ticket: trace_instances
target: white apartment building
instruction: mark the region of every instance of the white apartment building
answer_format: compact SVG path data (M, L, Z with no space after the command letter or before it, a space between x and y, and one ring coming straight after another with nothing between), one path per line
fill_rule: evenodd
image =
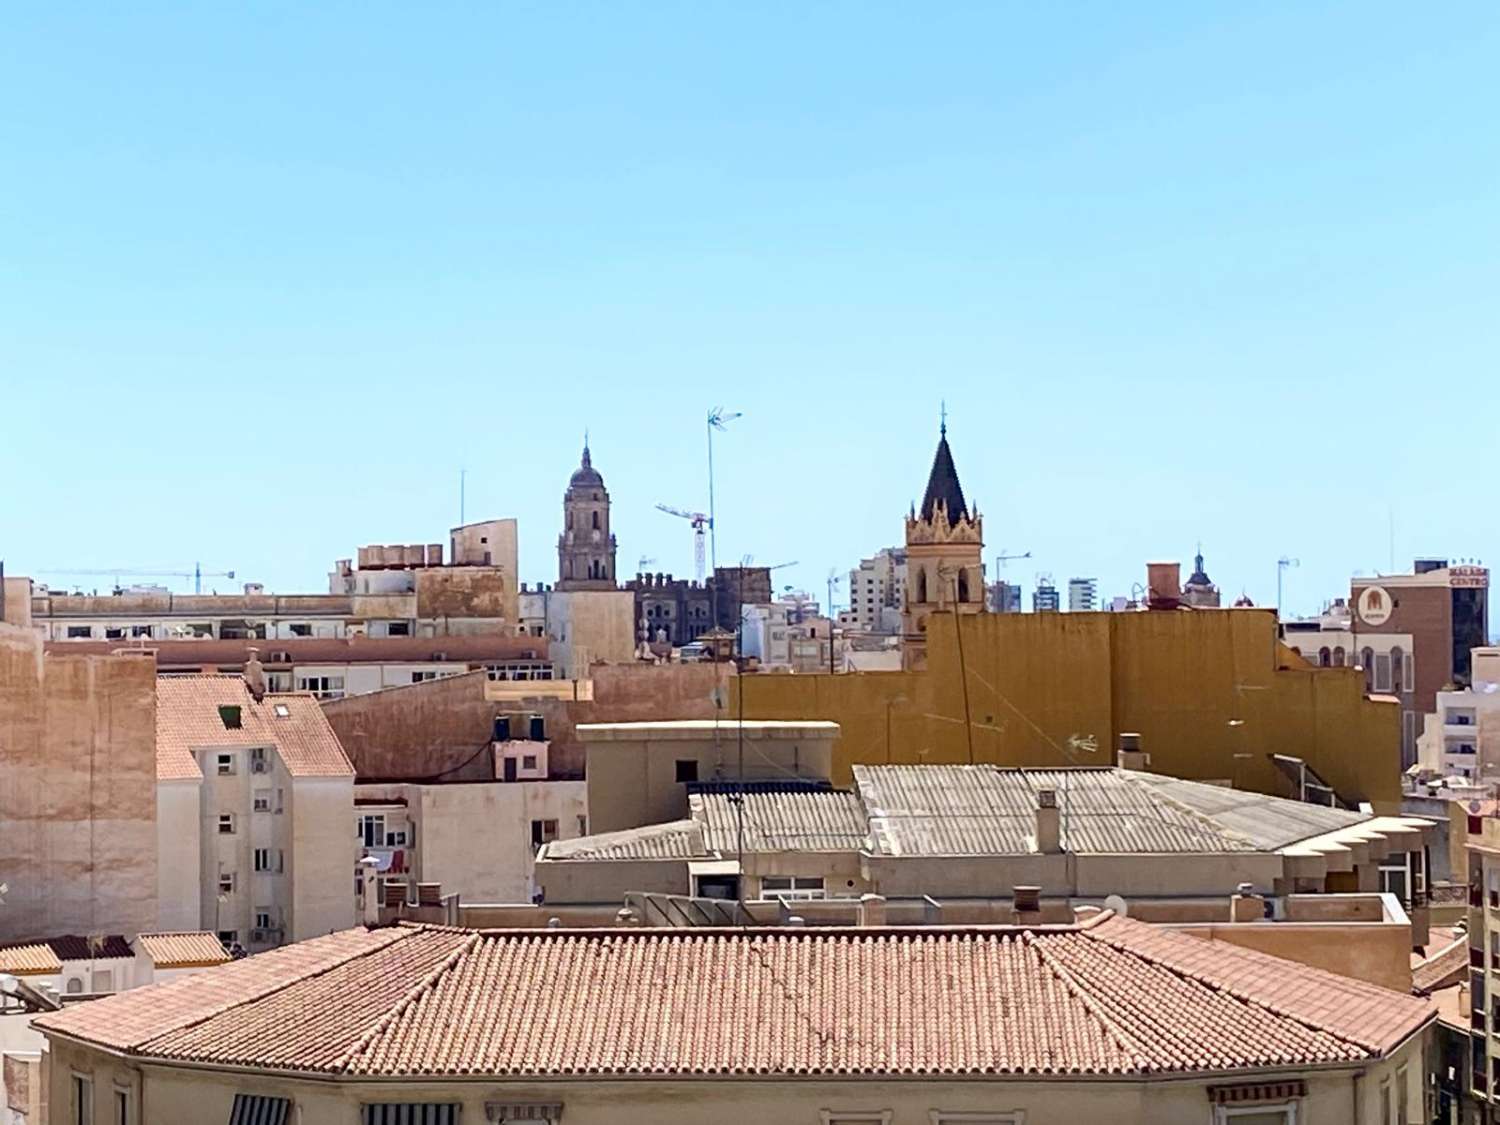
M1475 781L1500 779L1500 646L1471 649L1473 682L1471 687L1460 691L1441 691L1436 694L1436 711L1425 716L1422 733L1418 742L1418 764L1426 770L1433 770L1446 777L1460 776Z
M900 615L906 579L906 553L905 548L884 548L874 556L861 560L859 566L849 572L849 591L850 605L846 615L841 615L841 621L860 631L882 633L900 633Z
M1097 579L1076 577L1069 580L1067 590L1068 599L1067 606L1069 612L1090 612L1097 609Z
M496 780L448 783L375 783L355 787L355 829L360 857L376 860L377 889L382 906L419 901L419 885L440 885L443 895L457 893L465 903L519 903L531 901L535 890L533 860L542 845L587 834L586 782L579 780L548 780L548 741L516 739L492 743Z
M226 946L238 945L252 952L348 927L355 922L353 882L357 849L348 829L354 814L354 771L315 698L306 694L267 694L263 689L263 672L252 663L244 675L159 676L157 682L158 923L163 931L212 930Z

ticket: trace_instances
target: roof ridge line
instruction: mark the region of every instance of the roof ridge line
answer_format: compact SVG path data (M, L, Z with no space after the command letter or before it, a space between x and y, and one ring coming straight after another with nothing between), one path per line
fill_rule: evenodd
M481 933L475 930L415 984L408 991L395 1005L389 1008L342 1053L330 1063L328 1069L338 1073L349 1073L349 1068L358 1057L363 1054L379 1035L384 1031L418 999L425 994L445 975L453 970L461 958L481 941ZM428 932L426 928L415 928L409 932L415 934Z
M1023 944L1034 949L1046 968L1063 983L1069 994L1078 999L1088 1013L1093 1016L1122 1052L1129 1056L1140 1070L1148 1073L1161 1069L1149 1061L1143 1045L1132 1035L1106 1014L1101 1005L1091 997L1069 970L1050 954L1032 931L1028 930L1022 933Z
M201 1025L230 1011L259 1001L304 981L316 978L361 958L386 949L397 941L397 933L393 928L390 938L368 948L353 952L313 972L301 974L289 980L261 988L251 995L239 997L230 1002L220 1004L194 1018L161 1031L124 1050L127 1055L141 1053L162 1039ZM287 949L294 948L294 944L280 948Z
M1089 939L1099 941L1148 961L1181 978L1189 979L1215 991L1228 995L1240 1002L1272 1013L1295 1023L1313 1032L1327 1035L1364 1053L1365 1057L1377 1057L1385 1053L1384 1049L1356 1039L1330 1027L1315 1022L1310 1018L1288 1010L1283 1006L1252 995L1232 985L1207 978L1199 972L1187 970L1142 950L1133 949L1119 940L1098 932L1080 931ZM1342 976L1312 965L1300 964L1301 968L1323 973L1343 983L1369 984L1356 978ZM1252 948L1240 946L1235 948L1238 953L1247 953L1272 960L1285 960ZM1203 940L1180 934L1174 935L1185 937L1189 940ZM1373 989L1381 986L1369 985Z
M1152 796L1167 803L1188 818L1214 834L1238 841L1255 851L1262 851L1261 846L1253 839L1217 822L1208 815L1180 801L1161 787L1142 781L1130 775L1139 771L1119 769L1118 774L1128 779L1130 784L1149 787ZM1191 784L1205 784L1182 778L1168 778L1175 782L1187 782Z

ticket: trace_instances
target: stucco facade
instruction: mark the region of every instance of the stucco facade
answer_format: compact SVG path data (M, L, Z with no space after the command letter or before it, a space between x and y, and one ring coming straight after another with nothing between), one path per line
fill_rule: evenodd
M29 630L0 624L0 882L9 885L0 914L0 940L47 936L60 933L133 932L156 926L157 894L155 759L155 672L150 660L137 657L44 655L41 637Z

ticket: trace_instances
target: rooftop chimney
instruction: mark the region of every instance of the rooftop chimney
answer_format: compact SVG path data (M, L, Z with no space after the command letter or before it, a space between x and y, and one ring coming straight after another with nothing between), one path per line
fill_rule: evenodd
M1181 602L1180 564L1176 562L1147 563L1147 604L1149 609L1176 609Z
M266 680L263 666L259 658L259 650L255 647L249 647L243 670L243 677L246 687L253 699L257 702L262 702L266 693Z
M1131 732L1121 732L1118 741L1117 765L1120 769L1139 771L1144 771L1150 766L1150 755L1141 749L1141 737L1139 733Z
M1060 835L1060 810L1058 806L1056 790L1042 789L1037 792L1035 845L1037 853L1046 854L1057 854L1062 851Z
M884 927L887 923L886 907L887 901L884 896L872 893L866 893L860 897L859 919L860 927L871 928Z
M1012 910L1014 924L1033 924L1040 921L1040 887L1032 885L1018 885L1013 888Z

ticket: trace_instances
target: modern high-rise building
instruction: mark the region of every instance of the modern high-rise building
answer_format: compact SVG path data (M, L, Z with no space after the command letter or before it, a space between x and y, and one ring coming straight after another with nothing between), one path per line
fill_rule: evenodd
M1068 612L1091 612L1097 608L1097 578L1070 578L1068 585Z
M906 578L906 552L904 548L884 548L872 557L861 560L859 566L849 572L849 586L850 606L846 620L849 627L865 632L886 633L899 631L899 618Z
M1022 613L1022 589L1019 583L1012 583L1002 579L989 586L989 601L990 613Z
M1061 600L1059 592L1052 582L1050 576L1043 576L1038 579L1037 586L1032 595L1033 612L1058 612L1061 607Z

